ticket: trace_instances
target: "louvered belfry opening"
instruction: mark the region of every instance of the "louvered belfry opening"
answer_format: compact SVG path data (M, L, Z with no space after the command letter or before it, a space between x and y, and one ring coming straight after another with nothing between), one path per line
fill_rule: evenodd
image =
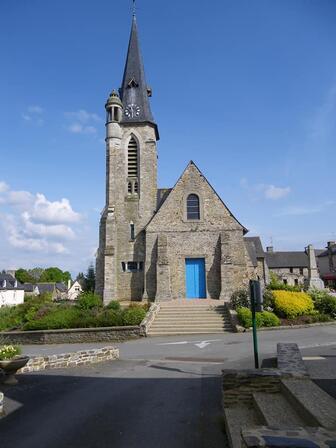
M134 137L132 136L129 142L128 147L128 193L133 194L138 194L138 146L136 141ZM131 183L131 188L129 187Z

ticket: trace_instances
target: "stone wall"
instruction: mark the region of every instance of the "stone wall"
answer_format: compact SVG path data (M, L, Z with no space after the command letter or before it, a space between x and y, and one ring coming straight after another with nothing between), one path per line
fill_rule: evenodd
M174 298L185 298L185 258L205 258L207 298L228 300L234 290L242 287L248 281L250 274L247 264L246 249L243 237L244 228L234 217L195 165L190 163L160 209L146 228L146 290L148 297L164 300L165 292L160 290L157 298L158 286L164 284L167 291L166 296ZM186 209L187 198L189 194L198 194L200 206L200 220L188 220ZM166 242L165 250L158 250L163 248L163 238Z
M280 392L281 386L281 380L285 378L291 378L308 379L308 374L304 364L298 347L296 343L277 343L277 368L246 369L242 370L223 370L223 407L226 408L241 404L251 404L253 393L257 392L276 393Z
M250 404L252 401L252 393L259 392L276 393L280 391L280 385L281 373L276 369L250 369L246 370L223 370L223 407L225 408L240 404Z
M105 361L114 360L119 358L119 350L112 347L103 347L105 348L94 349L61 354L45 356L38 356L30 358L26 366L18 371L18 373L22 373L33 372L48 369L52 369L74 367L97 363Z
M123 327L109 327L99 328L77 329L51 330L22 331L4 332L0 332L0 344L21 344L25 345L36 344L51 344L74 343L80 343L101 342L110 341L119 342L140 337L140 326L125 326Z

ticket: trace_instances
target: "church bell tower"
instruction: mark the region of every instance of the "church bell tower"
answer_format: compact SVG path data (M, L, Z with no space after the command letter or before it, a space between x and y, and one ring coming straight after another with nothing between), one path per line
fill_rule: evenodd
M136 18L133 14L130 38L122 83L119 93L115 90L111 93L106 103L106 202L101 216L100 227L99 246L96 263L96 292L102 296L105 304L113 300L139 300L143 297L145 286L144 268L145 264L145 228L155 212L157 200L157 154L156 143L159 139L158 129L151 112L149 98L152 93L151 88L147 85L139 43Z

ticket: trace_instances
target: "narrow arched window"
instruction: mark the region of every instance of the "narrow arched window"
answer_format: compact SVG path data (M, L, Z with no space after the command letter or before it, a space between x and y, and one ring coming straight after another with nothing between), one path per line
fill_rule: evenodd
M128 147L128 177L137 178L138 176L138 146L136 141L133 136L132 136L129 142Z
M187 198L187 219L190 220L199 220L200 218L200 212L199 197L195 194L190 194Z

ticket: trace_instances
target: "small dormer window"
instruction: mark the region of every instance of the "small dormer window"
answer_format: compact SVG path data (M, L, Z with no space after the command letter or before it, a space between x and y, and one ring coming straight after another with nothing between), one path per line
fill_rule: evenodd
M199 220L200 218L200 204L199 197L195 194L190 194L187 198L187 219L190 220Z

